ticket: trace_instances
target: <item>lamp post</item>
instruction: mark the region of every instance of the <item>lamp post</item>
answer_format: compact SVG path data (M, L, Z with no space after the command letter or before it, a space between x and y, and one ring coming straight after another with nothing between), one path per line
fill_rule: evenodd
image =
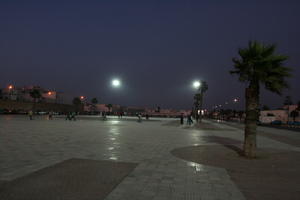
M201 99L201 94L199 93L196 93L194 96L194 101L195 99L194 105L194 109L193 114L195 119L196 117L196 121L198 122L199 116L199 108L201 101L200 103ZM201 86L201 82L199 80L195 80L192 84L192 86L196 91L197 89L197 92L199 91Z

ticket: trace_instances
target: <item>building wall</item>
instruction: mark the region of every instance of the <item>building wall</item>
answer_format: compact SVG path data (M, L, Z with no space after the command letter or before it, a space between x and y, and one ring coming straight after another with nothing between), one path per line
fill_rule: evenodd
M59 104L53 103L37 103L35 104L31 102L21 102L9 100L0 100L0 110L5 110L14 111L12 110L18 111L22 111L27 112L35 108L35 110L43 111L47 112L51 111L56 112L67 112L78 111L80 112L84 109L80 107L78 108L72 105Z
M284 107L287 108L283 110L271 110L261 111L260 114L260 121L264 123L269 123L271 119L273 121L275 120L279 120L285 123L289 121L293 121L293 119L290 115L291 112L297 108L297 105L292 105L294 106L290 106L290 109L287 109L288 107ZM299 121L300 121L300 117L298 117L294 120ZM274 117L270 116L267 115L270 114L274 115Z

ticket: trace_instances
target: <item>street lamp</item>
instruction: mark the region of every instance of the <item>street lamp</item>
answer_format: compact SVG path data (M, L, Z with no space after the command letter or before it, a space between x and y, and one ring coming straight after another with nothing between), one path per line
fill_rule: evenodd
M80 96L80 99L83 100L84 100L85 97L84 96Z
M8 88L9 90L13 89L13 85L9 85Z
M199 81L195 81L193 82L193 86L195 89L199 89L201 85L201 82Z
M119 87L120 87L121 83L122 82L118 79L113 79L112 82L112 86L116 88Z

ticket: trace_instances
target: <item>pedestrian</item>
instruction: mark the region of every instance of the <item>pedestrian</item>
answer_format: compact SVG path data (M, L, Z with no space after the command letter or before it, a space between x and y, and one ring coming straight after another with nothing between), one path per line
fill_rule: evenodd
M49 111L48 115L48 119L51 120L53 119L53 115L52 111Z
M76 121L76 113L74 112L72 112L70 120Z
M190 114L189 116L188 114L187 120L187 124L190 125L193 123L192 116L192 114Z
M28 115L30 120L33 120L33 111L31 109L28 113Z
M180 120L180 124L183 125L184 121L184 117L183 113L181 113Z
M138 115L138 122L142 122L142 117L141 113L138 113L137 117Z
M71 120L71 116L70 112L67 112L66 116L66 120Z
M102 113L102 119L103 121L106 120L106 112L104 110Z

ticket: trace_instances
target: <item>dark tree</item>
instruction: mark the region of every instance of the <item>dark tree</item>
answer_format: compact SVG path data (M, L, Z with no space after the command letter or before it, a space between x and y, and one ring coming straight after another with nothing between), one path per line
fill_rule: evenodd
M91 101L91 103L95 105L95 104L99 103L98 102L97 98L92 98Z
M262 110L270 110L270 109L267 105L263 105Z
M96 104L98 104L98 102L97 98L92 98L91 101L92 105L91 106L93 112L96 112L97 109Z
M293 104L292 100L290 96L286 96L284 101L284 105L292 105Z
M290 115L293 119L294 123L296 120L296 119L299 115L299 111L296 109L294 110L290 113Z
M37 102L37 100L41 99L42 96L40 90L36 89L32 89L30 92L30 96L33 98L35 103Z
M79 97L74 97L72 103L74 104L72 105L78 106L82 104L82 102Z
M290 72L292 70L284 65L284 63L288 58L287 56L275 54L276 45L265 45L260 43L256 41L250 41L247 48L240 48L238 52L240 57L241 58L233 58L234 70L230 71L231 74L237 74L239 77L239 81L248 83L245 93L246 105L246 119L245 128L244 151L244 155L248 158L252 158L256 157L256 135L257 123L259 116L259 106L260 84L264 85L267 90L280 94L283 89L289 87L285 79L287 77L291 76Z

